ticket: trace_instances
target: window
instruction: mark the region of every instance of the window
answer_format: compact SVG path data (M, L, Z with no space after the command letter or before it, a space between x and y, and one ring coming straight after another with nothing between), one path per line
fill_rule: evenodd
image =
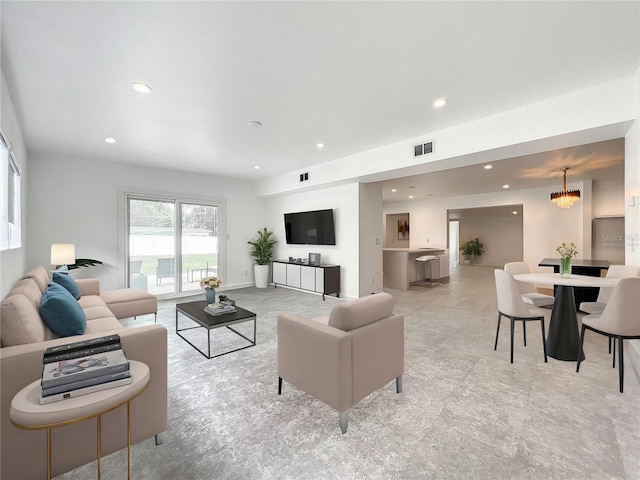
M1 194L0 201L0 250L4 250L13 248L17 248L21 246L21 218L20 201L21 197L20 188L20 173L8 146L5 136L0 133L0 190Z
M223 256L221 251L224 246L222 240L220 218L223 211L224 202L205 198L179 198L158 194L127 192L123 195L126 206L126 254L127 282L130 287L141 288L157 295L170 297L200 290L200 280L207 276L223 277L220 261Z

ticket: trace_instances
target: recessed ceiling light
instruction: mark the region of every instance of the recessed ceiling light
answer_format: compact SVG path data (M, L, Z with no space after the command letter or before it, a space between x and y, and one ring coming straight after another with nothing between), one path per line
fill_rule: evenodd
M317 143L316 147L319 149L321 149L325 147L325 144L323 143Z
M505 184L501 187L504 189L508 189L510 188L509 184Z
M115 138L111 137L106 137L104 140L105 143L109 144L113 144L117 143L117 140Z
M490 164L488 164L483 167L485 168L483 169L488 170L492 169L492 165Z
M254 120L253 121L249 121L248 124L249 126L257 128L262 126L262 123L258 121Z
M397 193L397 189L393 188L391 191L395 193L396 191Z
M413 195L409 195L409 198L412 199L415 197Z
M447 104L447 99L445 98L438 98L433 102L433 106L436 108L440 108Z
M256 165L255 164L254 169L259 170L261 169L261 166L260 165Z
M151 87L143 83L139 82L136 82L132 84L132 88L136 91L140 93L147 94L151 92Z
M514 214L512 215L516 215L519 213L516 211L511 212Z

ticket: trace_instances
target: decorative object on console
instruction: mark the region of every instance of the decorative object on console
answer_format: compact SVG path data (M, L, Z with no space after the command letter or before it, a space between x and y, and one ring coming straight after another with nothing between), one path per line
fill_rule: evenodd
M572 242L568 245L564 242L555 249L560 255L561 259L560 270L561 275L566 275L571 273L571 259L579 253L577 250L577 246Z
M205 289L206 300L208 304L215 303L215 294L216 296L215 288L222 286L222 280L215 276L210 277L206 277L200 280L200 287Z
M580 190L567 190L566 181L566 172L569 168L567 167L562 169L563 173L563 187L562 191L550 193L550 197L551 201L561 208L569 208L580 199Z
M309 253L308 258L308 264L312 266L319 266L321 263L321 254L319 253Z
M254 267L255 282L257 288L267 288L269 283L269 265L272 260L274 245L278 242L272 238L273 232L268 231L266 227L262 231L258 231L258 236L255 240L251 240L247 242L252 248L249 254L255 259L256 263Z

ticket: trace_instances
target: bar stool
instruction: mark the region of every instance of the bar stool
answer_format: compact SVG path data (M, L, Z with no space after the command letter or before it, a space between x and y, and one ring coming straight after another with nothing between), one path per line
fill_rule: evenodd
M418 282L418 269L421 262L424 266L423 268L424 273L423 280L426 279L426 271L428 263L432 262L431 266L431 270L430 287L439 286L439 272L440 268L439 261L439 257L432 255L424 255L416 258L416 282ZM437 277L434 273L434 270L437 270ZM438 269L433 269L435 265Z

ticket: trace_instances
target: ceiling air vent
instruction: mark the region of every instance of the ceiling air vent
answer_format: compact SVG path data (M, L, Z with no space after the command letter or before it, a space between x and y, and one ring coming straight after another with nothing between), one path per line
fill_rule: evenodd
M414 147L414 157L415 157L428 154L433 153L433 141L422 144L416 145Z

